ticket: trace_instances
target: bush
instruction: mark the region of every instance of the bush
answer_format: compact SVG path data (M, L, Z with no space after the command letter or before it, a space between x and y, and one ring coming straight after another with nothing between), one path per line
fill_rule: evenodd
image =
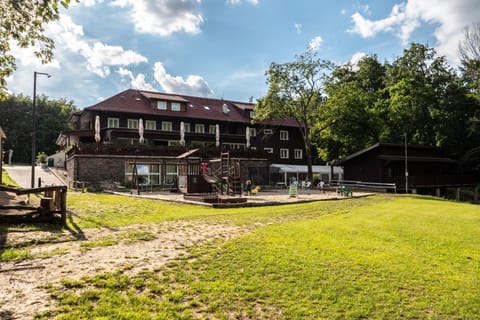
M47 161L48 157L46 153L42 152L41 152L37 154L36 161L38 163L47 163Z

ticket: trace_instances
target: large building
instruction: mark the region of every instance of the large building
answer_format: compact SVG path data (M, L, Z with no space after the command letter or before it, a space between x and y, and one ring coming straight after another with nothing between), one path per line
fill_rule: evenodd
M200 149L189 156L195 161L207 162L213 168L222 154L229 151L228 158L241 166L239 174L241 180L250 179L256 184L276 184L280 178L284 183L287 178L281 166L294 165L301 169L289 174L305 177L306 171L305 149L299 126L295 120L272 120L260 122L253 121L255 104L215 99L129 89L82 110L71 117L72 130L62 132L57 140L57 144L69 149L66 156L66 167L70 181L80 181L88 183L129 183L139 176L143 184L168 188L177 187L179 156L188 150ZM329 168L319 167L317 175L331 173Z
M394 183L398 191L403 192L418 193L445 196L448 188L457 190L457 194L462 187L477 187L480 182L479 177L474 174L466 174L460 170L459 161L451 157L443 150L439 148L419 145L408 145L385 143L377 143L369 147L354 153L337 162L336 165L344 167L344 180L378 183ZM474 191L477 195L478 188Z

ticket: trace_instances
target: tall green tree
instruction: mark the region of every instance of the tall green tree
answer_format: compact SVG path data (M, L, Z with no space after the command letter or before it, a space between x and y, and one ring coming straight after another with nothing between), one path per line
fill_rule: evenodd
M450 67L443 56L439 56L433 48L419 44L412 44L410 48L404 50L404 54L391 64L387 64L385 83L389 98L388 123L384 137L392 142L402 142L405 135L410 143L442 147L454 152L460 153L468 149L472 142L474 132L470 130L470 120L475 111L475 102L467 96L468 91L456 73L454 69Z
M384 88L385 67L379 62L376 55L363 57L356 65L348 64L337 67L327 80L325 90L328 96L323 118L316 125L326 128L319 133L317 142L319 153L324 160L331 161L341 158L355 151L359 150L380 140L383 130L385 113ZM330 124L325 127L325 123Z
M31 152L32 114L32 98L19 95L13 95L5 99L0 101L0 125L4 130L7 136L4 147L5 150L12 149L14 152L12 161L30 163ZM41 96L37 98L36 108L37 130L37 151L49 154L54 153L57 149L55 142L61 130L69 129L69 116L78 109L72 103L65 100L50 100L45 96Z
M59 19L59 10L61 6L68 8L69 3L73 0L44 0L40 1L26 0L0 0L0 96L5 95L6 85L6 78L12 74L16 68L16 59L11 53L11 44L12 42L22 48L34 47L36 55L42 63L49 63L53 57L54 43L52 39L44 35L44 28L46 23Z
M312 143L314 136L314 132L315 124L322 115L322 109L325 103L325 99L323 87L324 82L328 74L333 69L333 64L329 61L318 58L314 51L309 50L304 53L297 56L295 61L281 64L272 63L266 73L269 90L265 97L259 99L256 108L255 120L276 119L294 119L299 126L304 143L308 172L308 180L313 181L312 164Z
M459 52L461 63L461 69L464 79L471 90L475 98L480 101L480 23L467 26L464 30L464 38L459 45Z

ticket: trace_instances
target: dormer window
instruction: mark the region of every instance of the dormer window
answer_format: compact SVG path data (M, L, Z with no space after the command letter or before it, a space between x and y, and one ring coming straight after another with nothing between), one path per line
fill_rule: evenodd
M255 116L255 111L251 110L249 113L250 118L252 118L252 120Z
M164 101L159 100L158 102L157 100L157 109L162 110L167 110L167 103L168 102Z
M181 104L177 102L173 102L172 101L171 106L172 111L181 111Z
M227 104L223 104L222 108L223 112L223 113L227 114L231 111L228 106Z

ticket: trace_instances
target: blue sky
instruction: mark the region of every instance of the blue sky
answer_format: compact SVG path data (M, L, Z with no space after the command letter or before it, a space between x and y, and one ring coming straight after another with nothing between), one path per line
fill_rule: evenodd
M49 65L43 65L32 55L33 49L19 49L12 43L18 69L8 80L8 91L18 94L32 95L33 71L49 72L54 77L37 79L37 92L54 99L63 98L73 101L81 109L129 88L133 88L243 101L260 98L266 93L265 72L271 62L281 63L293 60L295 56L308 49L318 51L318 56L339 64L356 61L365 54L377 54L381 60L393 61L412 42L424 43L436 48L454 67L458 62L457 49L465 25L480 22L480 0L416 0L396 1L374 0L363 1L285 0L82 0L62 13L60 21L48 24L46 33L56 41L55 59Z

